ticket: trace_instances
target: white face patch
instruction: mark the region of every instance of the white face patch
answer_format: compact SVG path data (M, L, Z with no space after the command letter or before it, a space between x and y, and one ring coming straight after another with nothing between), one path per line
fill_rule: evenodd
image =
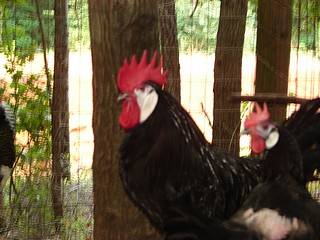
M268 139L267 137L265 144L266 142L266 149L270 149L272 148L278 143L279 137L280 136L278 131L276 130L277 131L273 131L269 134Z
M274 147L278 142L280 136L277 128L274 124L270 123L266 123L266 124L257 125L257 127L256 128L259 136L265 139L265 145L268 150Z
M153 87L149 85L145 85L145 87L143 88L135 89L134 92L137 98L137 102L140 109L140 123L144 122L152 113L154 110L157 104L158 100L158 95Z

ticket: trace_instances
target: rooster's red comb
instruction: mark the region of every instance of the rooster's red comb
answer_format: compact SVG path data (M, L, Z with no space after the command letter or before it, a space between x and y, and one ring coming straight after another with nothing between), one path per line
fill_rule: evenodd
M126 59L123 65L120 69L118 75L117 85L120 92L131 92L134 88L138 86L144 82L149 81L153 82L161 86L167 84L167 79L168 71L162 72L162 57L160 58L160 62L157 68L156 65L155 67L157 54L155 52L149 64L147 62L147 50L145 50L142 55L140 63L137 62L135 54L132 58L130 65Z
M270 115L268 111L267 105L265 102L263 105L263 111L257 102L253 103L255 104L256 112L252 112L249 118L245 120L244 125L245 128L249 128L260 123L260 122L267 121L270 119Z

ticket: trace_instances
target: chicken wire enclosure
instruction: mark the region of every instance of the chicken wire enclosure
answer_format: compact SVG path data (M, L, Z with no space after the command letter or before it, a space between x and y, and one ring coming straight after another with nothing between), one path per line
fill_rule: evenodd
M220 1L203 1L199 3L194 13L192 19L190 16L194 8L191 0L187 5L185 1L176 1L178 29L180 35L179 39L181 80L181 103L189 112L202 130L209 141L212 141L212 133L214 90L213 91L214 79L214 69L216 38L218 28L219 20ZM288 95L308 99L319 96L319 79L320 75L319 46L319 12L310 12L314 3L306 1L293 1L293 19L291 51L288 78ZM249 1L246 19L246 25L243 49L241 84L241 95L254 95L255 89L256 62L257 20L257 5ZM246 155L250 154L249 147L250 140L248 136L240 136L240 155ZM240 107L241 117L241 125L253 106L250 102L243 102ZM318 188L318 183L311 183L309 187L315 198L319 199ZM287 107L287 117L294 111L298 109L299 104L289 104ZM230 97L231 93L225 93L224 98L227 102ZM227 114L228 109L220 109ZM186 31L186 25L189 25L189 31ZM184 40L187 34L189 41ZM234 140L230 139L226 140L230 142Z
M53 219L52 212L52 203L50 190L50 160L36 161L40 154L36 153L32 156L26 155L22 151L14 173L13 186L8 184L4 192L4 211L3 218L6 223L3 232L8 239L92 239L93 223L92 173L91 168L93 151L92 116L92 80L91 55L89 45L88 20L86 0L69 1L69 34L70 44L69 67L69 109L70 167L71 176L70 181L64 181L62 187L64 214L61 227L62 233L59 237L55 233L56 223ZM180 49L181 95L181 103L191 114L210 142L212 137L213 93L213 87L214 79L213 74L215 43L219 20L220 1L201 1L192 17L190 16L194 8L192 1L177 0L176 9ZM318 40L317 30L315 48L311 50L302 46L292 45L289 78L289 87L288 94L300 97L311 98L319 95L319 82L320 70ZM248 9L242 67L242 94L253 94L256 62L255 51L257 22L256 17L256 6L249 3ZM33 60L26 63L23 67L23 74L19 78L19 83L24 83L38 75L34 83L43 90L46 85L46 78L43 70L44 64L41 40L38 39L36 53ZM47 56L49 70L53 71L53 43L51 38L53 31L53 12L52 1L47 0L42 8L45 37L49 40ZM37 19L34 2L29 0L28 10L15 9L12 19L17 32L21 31L19 27L32 24L37 25L34 21L23 23L19 17L20 11L29 13L24 18L30 20ZM6 55L0 55L0 68L1 84L8 87L15 76L4 67L7 61ZM28 133L17 134L17 143L21 145L21 151L28 144ZM248 154L248 138L242 137L240 142L242 154ZM319 192L317 183L311 183L310 189L318 199ZM242 118L248 113L248 108L243 104ZM35 116L39 109L34 105L30 110ZM294 15L295 20L311 17ZM294 110L296 106L290 105L288 113ZM29 31L40 37L40 31Z
M178 20L188 22L191 31L180 37L180 55L181 77L181 101L184 107L189 111L205 134L209 142L212 137L212 129L210 125L213 121L212 116L214 93L213 86L214 78L215 44L219 21L219 17L220 1L204 1L198 5L192 18L187 18L192 12L195 6L191 4L182 6L181 1L177 1L176 6L177 10L178 30L183 31L187 27ZM319 96L319 78L320 74L319 63L319 42L318 23L314 22L320 16L311 16L309 12L299 13L296 9L298 2L294 0L293 25L290 63L288 79L288 95L303 98L313 98ZM249 2L246 20L246 26L244 42L242 63L241 92L242 95L253 95L255 90L256 58L255 54L257 35L256 31L257 27L257 5L253 4ZM297 28L297 22L302 21L302 19L314 25L313 29L309 28L309 33ZM296 39L299 31L301 31L300 35L313 41L313 47L311 48L302 43L301 36L299 47ZM244 150L248 144L246 137L242 137L240 144ZM293 104L288 107L287 116L299 106ZM243 119L248 113L249 108L243 106L241 115ZM187 45L183 38L186 34L190 40ZM224 98L228 100L231 94L227 92ZM244 155L248 154L247 149L241 153ZM225 108L225 113L229 110Z
M3 193L3 204L0 221L1 237L8 239L91 239L93 230L92 164L93 139L91 119L92 115L92 75L87 2L81 0L69 1L68 17L69 23L69 59L63 60L69 63L68 85L69 113L68 112L70 154L63 157L70 160L70 179L63 180L61 188L61 197L63 204L63 219L54 219L51 186L52 170L51 141L51 115L49 107L51 97L47 90L49 86L47 78L47 72L53 77L54 61L54 1L50 0L42 1L31 1L27 0L14 3L12 1L4 2L5 7L0 7L2 37L0 43L1 48L0 59L0 82L4 95L5 100L9 102L16 111L17 119L16 143L17 147L17 160L14 170L11 184L7 183ZM60 125L61 131L66 126ZM61 232L57 234L57 227Z
M212 140L213 105L214 93L213 89L214 81L214 69L216 38L219 22L219 17L220 1L204 1L198 5L192 18L189 17L195 7L190 1L189 5L182 6L181 1L177 1L176 6L177 10L178 28L180 24L182 25L179 30L182 31L185 24L180 23L179 20L188 22L191 30L186 35L190 38L189 45L185 45L183 37L180 37L180 57L181 79L181 103L190 113L204 133L209 142ZM256 17L254 7L248 9L245 37L242 70L242 94L253 94L254 90L254 86L253 81L255 73L255 56L254 56L256 36ZM227 93L224 99L228 100L231 93ZM248 143L240 143L245 147ZM221 110L228 113L228 109ZM231 139L226 140L231 142Z

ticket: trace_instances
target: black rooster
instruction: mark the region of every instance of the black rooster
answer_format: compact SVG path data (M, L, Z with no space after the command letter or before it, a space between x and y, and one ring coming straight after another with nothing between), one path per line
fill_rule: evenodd
M298 123L294 129L295 133L307 131L310 126L315 131L319 131L312 122L318 118L317 110L320 108L320 102L318 98L307 102L283 124L279 126L271 122L266 103L262 110L256 102L256 112L251 114L250 118L245 121L245 126L246 130L251 136L251 146L253 151L257 153L265 150L265 158L262 162L262 166L264 174L263 182L257 185L253 190L239 212L232 219L233 222L241 223L250 229L261 233L265 239L271 240L282 239L290 239L294 240L303 239L315 240L320 239L320 206L318 202L312 198L305 185L305 181L303 163L303 156L297 140L284 125L289 125L293 122L297 123L297 117L304 120L306 128L299 131ZM313 136L308 136L309 140ZM314 141L318 140L315 136Z
M14 115L10 106L0 99L0 180L2 188L11 174L11 172L15 159L15 148L14 144L15 132L15 120Z
M133 55L130 65L125 59L124 65L119 71L117 84L122 101L122 108L119 123L128 133L120 149L120 175L125 189L129 197L163 236L168 239L201 239L198 234L208 225L220 227L220 221L230 218L240 207L251 191L262 179L259 161L250 158L242 159L225 152L208 143L202 133L186 110L168 93L162 89L167 82L167 72L162 72L162 62L156 67L156 54L147 65L147 54L145 50L139 64Z
M146 61L148 52L144 52L139 65L134 55L130 65L126 60L119 72L118 79L118 87L123 101L119 124L129 132L120 149L120 172L124 187L130 198L141 210L161 233L166 237L166 222L172 219L178 219L185 212L195 216L205 224L211 223L214 219L222 219L230 217L241 205L253 187L260 181L259 164L251 159L243 159L235 157L212 146L208 143L202 133L188 113L183 108L170 94L161 89L166 82L167 73L161 72L162 64L155 68L156 55L154 55L149 66Z

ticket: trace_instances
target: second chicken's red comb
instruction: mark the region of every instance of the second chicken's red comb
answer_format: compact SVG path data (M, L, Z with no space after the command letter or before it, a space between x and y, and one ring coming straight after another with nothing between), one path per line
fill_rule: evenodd
M245 120L244 125L245 128L250 128L250 127L260 123L264 121L266 121L270 119L270 116L267 105L265 102L263 105L263 109L261 109L261 108L257 102L254 103L256 111L256 112L253 111L250 115L250 117L249 118Z

